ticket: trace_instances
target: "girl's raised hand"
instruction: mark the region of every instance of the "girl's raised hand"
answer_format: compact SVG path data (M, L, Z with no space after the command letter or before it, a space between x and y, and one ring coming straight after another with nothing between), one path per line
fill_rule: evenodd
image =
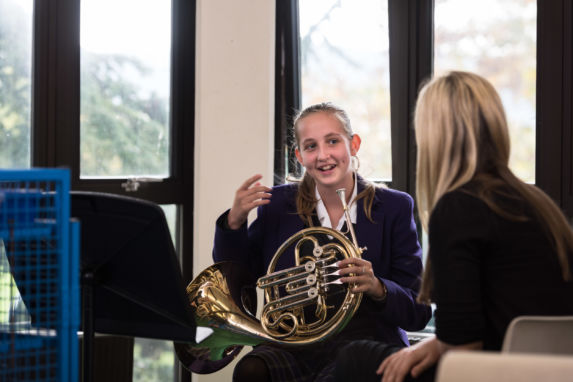
M247 179L238 189L235 194L233 205L228 215L228 224L231 229L238 229L246 222L250 211L258 206L270 203L271 193L270 193L272 189L257 182L262 178L262 175L258 174Z

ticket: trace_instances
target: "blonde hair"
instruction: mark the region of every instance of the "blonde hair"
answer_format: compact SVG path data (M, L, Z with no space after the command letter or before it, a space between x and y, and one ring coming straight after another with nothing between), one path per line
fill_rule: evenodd
M352 140L353 133L349 117L343 109L330 102L324 102L312 105L302 110L295 116L293 124L293 131L295 147L299 148L299 140L298 125L303 118L315 113L324 113L335 116L339 121L342 128L349 141ZM315 190L316 184L313 178L305 172L300 179L289 177L288 180L299 182L299 185L296 200L297 213L310 227L312 224L312 217L317 201L315 197ZM356 202L364 197L364 207L367 218L372 222L371 211L376 188L374 184L359 177L358 183L364 186L364 190L357 195Z
M500 195L523 200L531 206L555 249L562 268L564 280L571 280L568 255L573 251L573 232L558 206L541 190L518 179L509 168L510 142L504 109L498 94L490 83L478 75L466 72L450 72L427 83L420 92L415 111L415 128L418 153L417 160L417 181L416 188L418 212L424 229L428 231L429 217L438 200L446 193L452 191L473 180L477 185L476 196L482 200L497 214L511 220L524 221L528 218L506 209L497 202L495 196ZM431 278L431 264L428 258L418 299L423 302L429 302L433 282Z

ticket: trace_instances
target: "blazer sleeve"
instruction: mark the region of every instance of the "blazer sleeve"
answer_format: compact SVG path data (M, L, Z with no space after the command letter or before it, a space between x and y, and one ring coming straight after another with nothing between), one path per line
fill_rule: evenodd
M391 240L390 251L390 267L387 277L378 277L387 287L387 296L384 302L383 316L386 321L407 330L422 330L430 319L432 314L430 306L416 302L421 281L422 265L422 250L419 243L413 211L414 203L412 198L408 194L400 193L401 197L396 201L396 212L390 219L389 234L384 235Z
M264 217L263 210L260 206L257 211L257 217L248 228L246 222L237 230L230 229L226 223L229 210L224 213L217 219L216 224L213 250L212 255L214 262L228 261L237 262L242 264L249 268L253 276L257 277L262 274L263 261L262 260L261 238L263 234L262 230Z

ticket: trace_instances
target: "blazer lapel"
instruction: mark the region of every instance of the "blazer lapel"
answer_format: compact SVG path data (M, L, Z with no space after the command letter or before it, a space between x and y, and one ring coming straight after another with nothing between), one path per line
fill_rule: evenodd
M372 222L366 217L364 205L364 199L359 200L359 207L357 210L357 222L355 231L359 247L368 247L363 254L363 257L367 259L374 257L381 253L383 239L384 213L380 201L375 196L372 208L372 216L374 223Z

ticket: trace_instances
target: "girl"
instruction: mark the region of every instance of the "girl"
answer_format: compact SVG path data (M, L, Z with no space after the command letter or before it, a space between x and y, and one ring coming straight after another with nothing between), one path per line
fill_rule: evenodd
M306 345L294 349L265 344L256 347L239 362L234 372L234 380L310 381L325 380L331 377L334 366L332 360L341 346L353 339L379 339L406 346L408 341L404 330L421 330L431 317L430 308L416 302L421 268L421 254L413 214L413 200L408 194L384 188L378 188L358 175L354 157L360 148L361 138L352 132L349 119L343 110L331 103L322 103L309 107L298 114L294 121L295 155L306 171L300 182L277 186L271 189L259 183L260 175L249 177L237 191L232 208L217 220L213 261L233 260L246 264L257 278L264 275L273 255L282 243L292 235L305 227L324 226L341 230L345 224L354 224L358 245L367 247L362 259L345 259L339 264L342 281L355 285L354 292L364 292L364 297L357 312L345 329L333 338L314 345ZM347 223L340 198L335 191L345 187L352 221ZM258 208L257 219L247 228L247 215L254 208ZM287 259L278 265L284 269L294 266L294 259Z

